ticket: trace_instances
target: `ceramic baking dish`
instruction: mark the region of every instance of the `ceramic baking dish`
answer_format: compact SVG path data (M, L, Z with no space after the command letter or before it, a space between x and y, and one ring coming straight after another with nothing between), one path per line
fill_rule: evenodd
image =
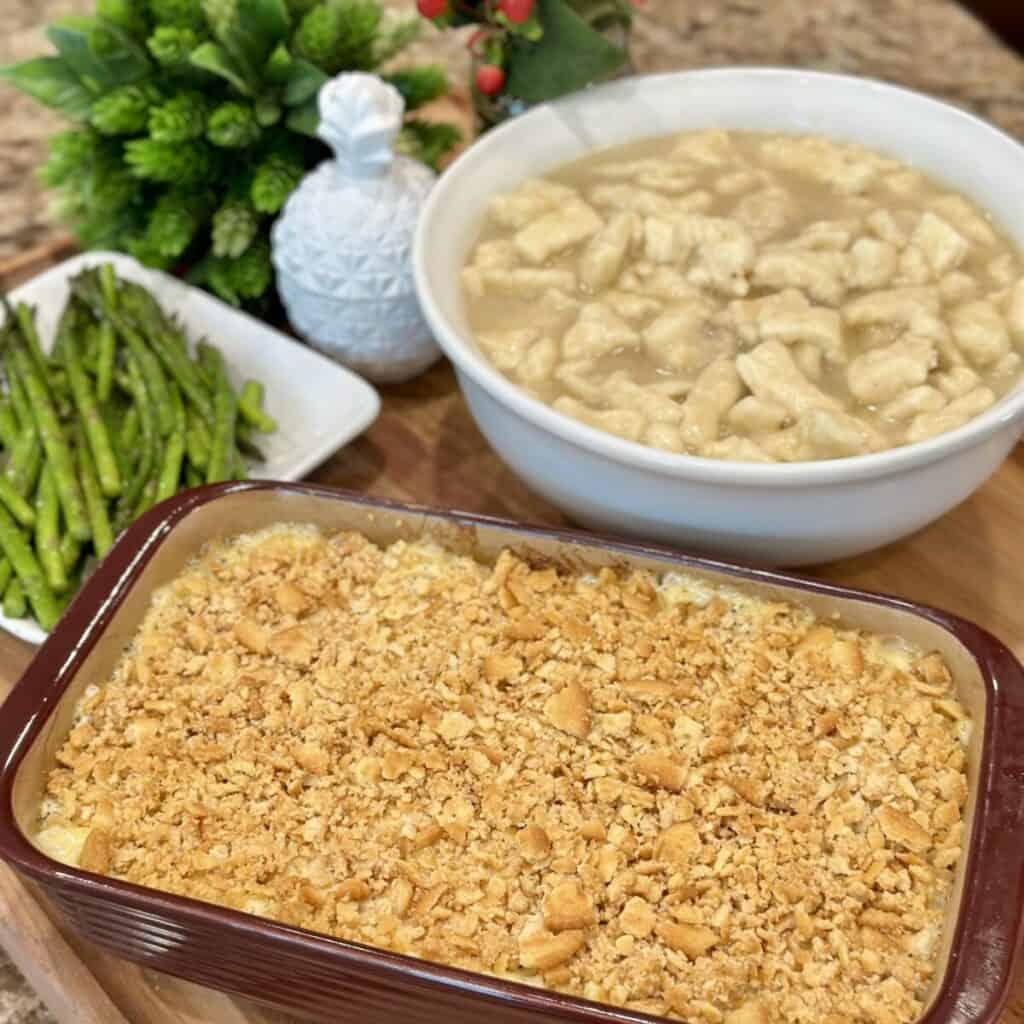
M496 1022L619 1024L654 1020L640 1014L340 941L234 911L87 873L50 860L29 842L42 783L69 725L75 701L85 686L106 677L145 612L150 594L175 575L206 540L283 521L314 522L326 527L357 529L380 543L425 534L486 559L505 547L579 567L630 564L661 571L676 569L738 585L758 595L795 601L852 626L903 637L923 648L939 650L953 670L960 697L977 721L969 753L968 854L960 862L953 907L945 929L937 980L921 1024L994 1024L1010 990L1024 916L1024 670L1003 645L979 628L950 615L901 601L760 571L741 569L587 535L524 527L499 520L406 507L313 487L255 482L187 491L147 513L125 533L73 603L3 707L0 719L0 855L43 888L77 931L107 951L193 981L330 1021L386 1021L390 1024L487 1019Z

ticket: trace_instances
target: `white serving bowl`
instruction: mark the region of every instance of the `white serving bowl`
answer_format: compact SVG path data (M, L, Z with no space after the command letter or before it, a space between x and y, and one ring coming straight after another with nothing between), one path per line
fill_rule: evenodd
M718 461L660 451L590 428L537 401L493 368L477 348L466 319L459 275L483 221L487 202L493 195L594 150L663 134L711 128L819 135L860 144L903 160L950 185L990 211L1015 243L1024 249L1024 147L986 123L951 106L907 90L855 77L792 70L727 68L629 78L538 107L490 133L459 158L440 179L421 216L414 249L416 283L423 310L441 346L452 361L467 402L484 436L518 475L572 519L590 527L675 544L686 549L756 564L792 566L819 563L871 550L916 531L961 502L993 473L1024 431L1024 385L961 428L924 442L876 454L837 460L771 465Z

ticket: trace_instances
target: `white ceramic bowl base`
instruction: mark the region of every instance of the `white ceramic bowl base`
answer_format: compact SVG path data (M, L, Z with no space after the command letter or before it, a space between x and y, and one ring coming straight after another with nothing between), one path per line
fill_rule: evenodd
M675 544L688 550L756 564L794 566L819 563L877 548L923 527L966 498L991 475L1020 438L1024 419L1023 386L959 430L915 445L855 458L783 465L730 463L659 451L594 430L533 399L493 368L475 346L462 303L460 273L483 221L488 198L592 150L652 136L715 127L795 134L812 133L859 143L907 161L975 200L1024 249L1024 204L1020 200L1020 182L1024 181L1024 148L989 125L953 107L903 89L852 77L779 69L722 69L633 78L603 86L535 109L484 137L445 171L420 220L415 251L417 285L424 312L443 349L455 364L462 389L480 429L507 465L574 521L599 529Z

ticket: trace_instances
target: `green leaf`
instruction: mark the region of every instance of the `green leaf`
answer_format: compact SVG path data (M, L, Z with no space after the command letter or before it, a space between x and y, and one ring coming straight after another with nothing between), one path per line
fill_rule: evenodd
M262 127L270 127L279 121L282 114L282 108L273 96L267 95L257 99L254 105L254 112L257 123Z
M96 9L98 15L105 20L116 24L133 36L142 39L146 37L148 27L145 15L136 0L97 0Z
M445 94L448 90L447 74L442 66L434 64L404 69L385 76L384 80L394 86L401 94L405 102L406 110L413 110Z
M47 36L67 65L76 73L80 80L95 91L105 91L122 85L131 84L149 75L152 67L145 50L127 33L114 23L94 17L70 16L59 20L47 30Z
M295 108L289 113L286 123L288 128L297 133L317 138L317 129L320 122L320 118L316 96L300 106Z
M286 84L292 72L293 60L285 43L279 43L269 57L264 68L264 75L269 82L275 85L281 86Z
M131 84L139 81L149 76L154 69L144 43L139 41L130 33L117 24L100 19L98 24L89 35L89 45L94 55L104 66L113 81Z
M322 85L328 80L328 76L321 70L311 63L303 59L294 59L291 70L284 92L284 103L288 106L298 106L317 95Z
M74 120L87 121L91 110L92 96L74 73L61 58L52 56L32 59L15 65L0 69L0 76L21 91L43 104L58 110Z
M245 96L252 96L254 91L243 72L235 63L227 52L220 46L215 43L209 42L203 44L193 51L190 57L190 63L194 66L215 74L229 82L238 92Z
M226 21L216 33L219 41L235 60L236 64L246 69L251 76L263 68L276 47L288 36L290 25L289 14L283 0L236 0L236 9L234 17Z
M457 127L451 124L410 119L403 126L395 146L399 152L419 160L436 170L442 157L461 140L461 133Z
M607 77L626 64L628 54L605 39L603 35L589 26L564 0L538 0L538 14L543 30L543 36L535 42L508 37L508 76L506 91L508 95L530 103L538 103L570 93Z

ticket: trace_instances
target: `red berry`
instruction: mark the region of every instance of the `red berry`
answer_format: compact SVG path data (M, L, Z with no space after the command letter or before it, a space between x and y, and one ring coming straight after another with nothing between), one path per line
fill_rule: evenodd
M429 19L433 19L441 16L447 12L448 6L448 0L417 0L417 8L420 14Z
M480 93L489 96L493 96L502 90L505 82L505 73L500 67L490 64L483 64L477 69L475 84Z
M534 0L501 0L497 8L504 14L508 21L514 24L520 24L528 20L532 12L534 4Z

